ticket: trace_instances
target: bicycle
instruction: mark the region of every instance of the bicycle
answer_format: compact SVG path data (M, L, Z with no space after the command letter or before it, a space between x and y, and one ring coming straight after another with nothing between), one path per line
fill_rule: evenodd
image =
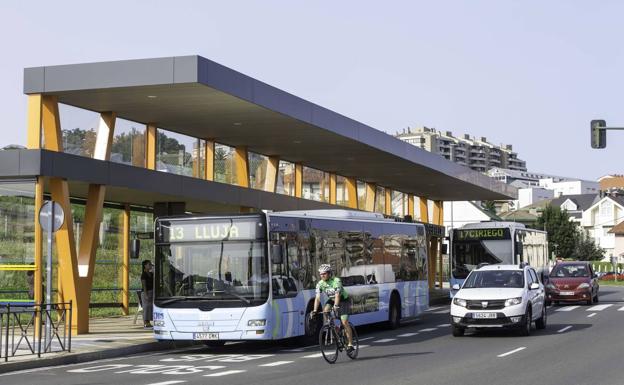
M354 326L349 321L349 325L352 331L352 338L353 348L350 352L347 348L348 342L347 335L343 325L339 321L339 326L336 325L337 317L333 309L328 312L322 312L326 315L324 318L324 323L319 332L319 344L323 358L329 363L332 364L336 362L339 352L344 350L350 359L357 359L359 348L358 336Z

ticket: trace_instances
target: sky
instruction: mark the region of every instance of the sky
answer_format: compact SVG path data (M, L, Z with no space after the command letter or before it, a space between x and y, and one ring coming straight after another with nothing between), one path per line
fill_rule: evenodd
M201 1L5 1L0 2L0 113L3 118L0 146L26 143L26 98L23 92L23 68L48 65L186 55L200 55L392 135L408 127L425 126L488 139L493 144L510 144L531 171L592 180L604 175L624 172L623 158L624 131L608 131L607 149L590 149L589 120L606 119L608 126L624 126L621 92L624 88L624 2L617 0L585 1L563 0L535 1L504 0L410 1L323 0Z

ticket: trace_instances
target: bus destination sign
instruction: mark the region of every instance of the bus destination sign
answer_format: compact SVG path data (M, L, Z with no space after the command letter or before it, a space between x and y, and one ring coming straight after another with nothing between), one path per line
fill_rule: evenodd
M487 229L464 229L454 230L454 239L457 241L480 240L502 240L511 238L510 231L508 228L491 228Z
M256 218L245 218L225 221L221 220L183 221L162 221L160 225L162 229L162 242L197 242L247 240L267 237L265 228L260 220Z

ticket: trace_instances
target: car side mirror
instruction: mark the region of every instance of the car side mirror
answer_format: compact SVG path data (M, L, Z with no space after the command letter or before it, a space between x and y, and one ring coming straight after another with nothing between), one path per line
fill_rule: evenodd
M460 286L459 284L456 284L452 285L452 290L460 290Z
M539 289L540 286L539 283L533 282L532 284L531 282L529 289L531 290L535 290Z
M273 264L279 264L283 263L282 250L281 245L279 244L272 244L271 247L271 260Z

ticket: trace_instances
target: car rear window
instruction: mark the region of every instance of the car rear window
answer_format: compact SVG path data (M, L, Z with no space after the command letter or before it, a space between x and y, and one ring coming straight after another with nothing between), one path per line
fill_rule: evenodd
M524 275L522 271L516 270L491 270L481 271L473 270L466 280L462 288L524 288Z
M563 265L555 266L550 276L556 278L581 277L589 277L589 271L586 265L580 264L576 265L572 264Z

